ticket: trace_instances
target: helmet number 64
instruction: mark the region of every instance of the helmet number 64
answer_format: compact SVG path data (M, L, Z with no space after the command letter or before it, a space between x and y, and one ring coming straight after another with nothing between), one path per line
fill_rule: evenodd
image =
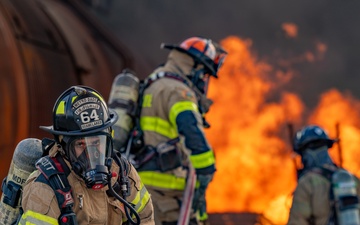
M99 120L99 115L97 114L97 110L93 109L90 114L89 116L89 113L86 111L81 113L80 116L82 123L89 123L91 120L92 118L94 121Z

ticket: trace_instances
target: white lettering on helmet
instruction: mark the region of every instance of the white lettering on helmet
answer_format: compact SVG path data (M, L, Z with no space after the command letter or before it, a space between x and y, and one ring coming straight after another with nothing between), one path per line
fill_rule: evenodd
M94 97L88 97L83 99L77 100L76 103L75 101L73 105L76 109L77 108L82 105L86 103L93 102L98 102L98 98Z
M103 121L101 120L97 120L99 121L89 122L91 123L82 124L81 127L83 129L87 129L89 128L101 126L103 123Z
M74 113L77 115L78 115L82 112L88 109L98 109L101 107L97 104L87 104L82 106L76 110L75 111Z

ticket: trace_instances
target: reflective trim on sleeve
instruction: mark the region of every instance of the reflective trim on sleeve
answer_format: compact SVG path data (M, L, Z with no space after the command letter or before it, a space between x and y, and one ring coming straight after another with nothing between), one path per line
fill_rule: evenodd
M147 185L155 187L177 190L184 190L186 182L184 178L177 177L173 175L169 174L165 174L157 172L149 171L144 171L142 172L138 172L144 184Z
M205 168L215 164L215 158L213 153L212 150L210 150L208 151L200 154L194 155L190 155L190 161L191 161L194 168L199 169Z
M22 215L21 219L18 224L21 225L29 225L33 224L40 225L58 225L58 220L54 218L29 210Z
M178 133L176 129L168 122L158 117L141 117L140 119L140 123L142 130L147 131L152 131L160 134L171 139L176 138L178 135Z
M176 126L176 119L179 113L186 111L198 111L198 107L197 106L194 102L188 101L181 101L176 103L171 107L170 111L169 116L170 123L174 126Z
M150 198L150 195L145 186L141 181L140 187L140 191L138 191L133 201L130 202L135 205L135 209L138 213L142 211L146 205Z

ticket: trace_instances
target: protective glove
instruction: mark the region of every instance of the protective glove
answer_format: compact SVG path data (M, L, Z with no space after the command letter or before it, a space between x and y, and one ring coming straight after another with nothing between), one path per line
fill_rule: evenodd
M208 224L208 222L207 224L208 216L206 206L206 200L205 198L201 198L199 201L198 211L197 212L197 216L200 222L202 222L203 225Z
M202 201L205 205L206 208L205 196L206 190L209 184L213 178L213 174L208 174L204 175L202 174L198 174L197 176L197 180L199 184L199 186L195 191L194 197L193 200L193 206L194 212L198 211L200 209L199 207Z

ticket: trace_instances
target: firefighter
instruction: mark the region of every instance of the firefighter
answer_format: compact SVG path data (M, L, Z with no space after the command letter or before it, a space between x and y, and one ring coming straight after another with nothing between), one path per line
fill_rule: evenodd
M293 196L293 200L287 225L302 225L313 224L317 225L334 224L342 225L347 224L359 224L359 208L358 201L360 192L358 179L345 170L337 166L332 160L328 153L328 149L332 147L334 143L338 141L337 139L331 139L322 127L315 125L309 125L297 132L294 138L294 151L301 156L303 167L299 172L298 183Z
M84 86L73 86L61 94L53 107L53 126L40 128L51 133L54 137L53 141L44 138L43 144L49 152L47 156L42 157L36 164L37 170L31 174L25 185L22 196L22 205L23 213L18 224L101 224L114 225L125 224L127 220L132 224L154 224L153 209L151 198L134 167L126 160L113 150L112 125L118 120L118 115L108 108L102 96L94 89Z
M212 101L206 97L210 77L217 77L217 73L224 60L226 53L221 47L209 39L198 37L190 37L178 45L162 44L162 48L170 49L166 63L154 70L145 81L146 87L142 95L142 99L140 119L140 125L145 145L136 155L135 160L140 177L151 194L154 206L155 223L161 225L168 225L177 224L184 195L184 191L189 166L195 168L197 179L197 187L193 201L194 209L191 214L189 224L198 224L196 211L203 210L202 216L206 219L205 192L216 170L213 150L205 136L204 131L209 125L205 119L205 115L208 111Z

